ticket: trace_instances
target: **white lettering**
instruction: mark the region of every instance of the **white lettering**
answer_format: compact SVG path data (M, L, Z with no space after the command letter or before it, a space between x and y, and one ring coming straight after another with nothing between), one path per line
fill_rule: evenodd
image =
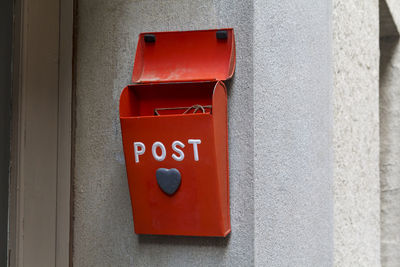
M198 149L197 145L202 143L200 139L188 139L188 143L193 145L194 159L195 161L199 161Z
M157 141L158 142L154 142L152 148L152 153L155 160L159 161L163 161L165 159L166 155L166 151L165 147L162 143ZM161 155L159 156L156 151L159 146L161 150Z
M179 154L179 156L175 155L177 154L172 154L172 158L177 161L182 161L184 158L184 154L182 150L176 147L179 146L182 148L186 147L185 146L182 142L178 141L174 141L172 144L172 148L175 152Z
M135 162L138 163L139 161L139 155L143 155L145 152L145 145L141 142L134 142L134 150Z

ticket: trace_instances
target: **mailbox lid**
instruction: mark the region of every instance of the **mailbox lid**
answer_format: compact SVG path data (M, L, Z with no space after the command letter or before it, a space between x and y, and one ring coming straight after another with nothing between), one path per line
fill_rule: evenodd
M134 64L132 79L132 83L148 83L171 82L194 81L226 80L232 77L235 67L235 45L233 29L220 29L193 31L184 31L166 32L140 33Z

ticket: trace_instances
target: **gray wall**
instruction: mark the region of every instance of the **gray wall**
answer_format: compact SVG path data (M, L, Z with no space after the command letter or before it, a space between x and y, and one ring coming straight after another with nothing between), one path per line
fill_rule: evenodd
M0 6L0 265L5 267L7 259L7 241L8 207L8 192L10 143L10 124L11 92L11 71L12 49L13 1L1 1Z
M331 24L331 1L255 1L253 62L254 70L254 146L255 254L257 266L331 266L332 262L333 241L332 144L332 107Z
M334 220L335 266L380 266L380 193L379 170L379 27L378 1L350 0L334 0L333 25L334 79L334 139L335 162L334 173Z
M398 37L387 37L381 43L383 68L381 74L380 106L381 160L380 164L381 168L381 205L382 209L381 218L382 234L381 238L382 242L382 262L383 266L399 266L400 262L400 181L400 166L399 162L400 156L400 92L399 88L400 80L400 49Z
M214 1L210 0L186 1L107 1L79 0L77 12L76 97L76 118L74 188L74 266L212 266L330 266L333 261L332 144L331 85L331 31L330 27L331 1L281 1L270 3L259 1ZM232 232L226 239L212 238L138 236L133 233L133 224L122 147L118 111L119 93L130 81L138 33L146 31L183 30L214 28L234 26L237 46L237 69L229 89L229 108L230 184Z
M400 80L400 54L399 35L398 28L400 20L400 6L397 1L388 1L380 0L380 18L381 22L380 31L380 48L381 52L380 67L380 156L381 199L381 260L382 266L400 266L400 160L400 92L399 88Z

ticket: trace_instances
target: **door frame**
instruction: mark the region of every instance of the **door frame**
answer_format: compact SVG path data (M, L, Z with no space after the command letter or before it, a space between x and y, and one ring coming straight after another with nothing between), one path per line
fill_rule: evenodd
M11 88L12 74L11 70L12 62L13 12L13 1L2 1L0 4L0 66L0 266L7 266L8 252L8 244L7 240L8 234L8 225L9 181L10 145L10 138L11 98Z
M12 118L10 178L9 238L9 266L71 266L71 220L72 216L71 187L73 113L73 46L74 0L14 0L14 32Z

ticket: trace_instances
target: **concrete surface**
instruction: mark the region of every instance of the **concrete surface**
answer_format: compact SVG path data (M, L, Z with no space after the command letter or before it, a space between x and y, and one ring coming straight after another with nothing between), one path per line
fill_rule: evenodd
M395 11L399 10L400 12L400 2L396 1L392 3L391 1L392 5L390 9L388 5L389 1L387 0L379 0L379 32L380 38L384 37L388 37L392 36L399 35L398 26L394 20L394 16L400 18L400 14L393 13L392 10ZM399 3L399 6L394 7L393 4L395 3Z
M400 171L400 120L400 93L399 89L400 77L400 49L398 36L381 40L381 59L380 120L381 156L380 160L381 172L381 240L382 266L391 266L395 267L400 265Z
M333 198L332 185L333 181L332 168L332 100L331 27L330 22L332 10L330 1L261 1L255 1L254 26L254 158L255 240L255 252L256 266L331 266L333 261Z
M379 170L379 45L379 30L378 1L348 0L334 0L333 24L334 82L334 143L335 157L334 180L334 250L335 266L380 266L380 193Z
M400 169L400 148L399 144L400 136L400 94L399 89L400 61L399 30L400 8L398 1L380 0L379 2L381 23L380 28L380 47L381 51L380 68L380 79L379 83L380 87L379 96L380 118L380 166L381 188L381 262L383 267L400 266L400 260Z
M384 2L390 12L390 16L392 21L389 23L392 23L397 27L397 33L400 26L400 1L394 0L379 0L381 4L383 2ZM381 21L382 23L382 15L381 17ZM387 18L387 16L383 17L383 18Z
M272 4L259 1L216 1L208 0L184 1L126 0L108 1L78 0L77 19L76 133L75 140L73 265L78 266L312 266L328 266L332 264L333 207L332 198L332 168L331 63L330 28L331 4L328 0L315 3L304 0L295 3L285 0ZM122 148L118 111L119 93L130 81L138 33L146 31L181 30L203 29L216 27L234 27L236 36L237 60L236 73L228 90L229 100L230 191L232 232L227 239L213 238L138 236L133 233L132 216Z
M381 188L381 262L383 267L400 266L400 160L400 97L399 85L400 83L400 52L398 28L396 25L400 16L400 6L392 6L398 2L388 1L389 7L384 0L380 0L380 12L381 28L380 48L381 52L380 67L380 166Z

